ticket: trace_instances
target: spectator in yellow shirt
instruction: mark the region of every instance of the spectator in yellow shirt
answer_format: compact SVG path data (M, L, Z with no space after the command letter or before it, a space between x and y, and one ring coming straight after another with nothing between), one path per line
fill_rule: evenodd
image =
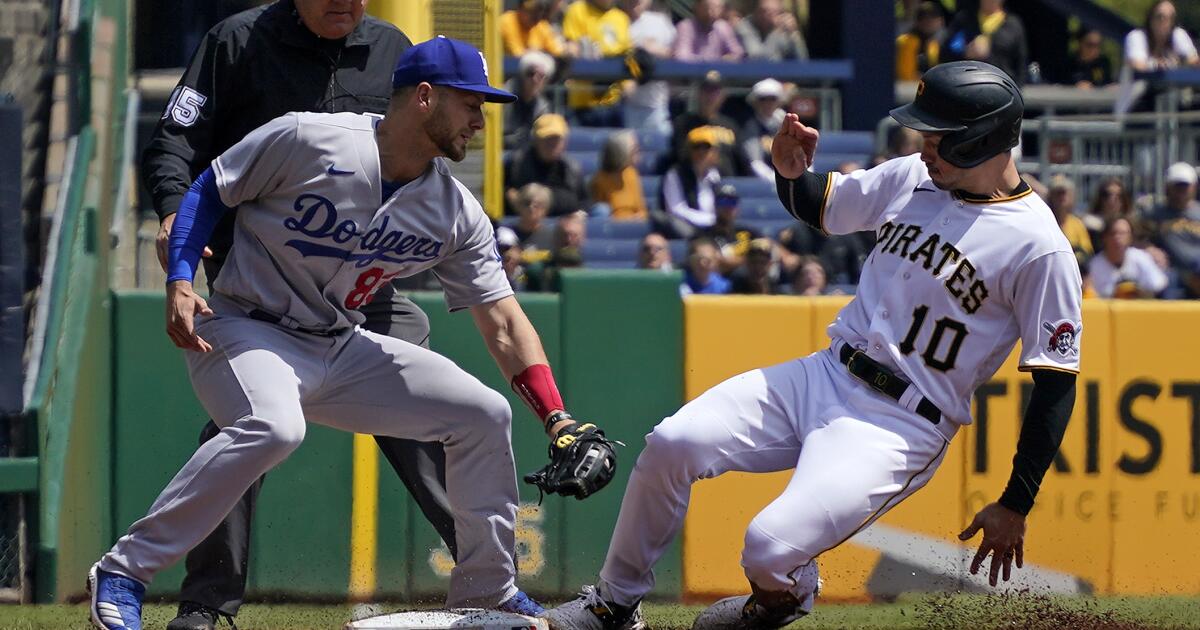
M578 57L585 59L594 59L626 55L631 49L629 15L614 6L614 0L575 0L565 10L563 22L563 35L578 51ZM580 123L589 126L622 126L621 112L617 107L621 92L620 84L601 86L581 81L568 81L568 106L574 110Z
M1047 202L1064 234L1071 245L1077 259L1081 264L1085 264L1094 254L1093 243L1084 222L1075 214L1076 196L1076 191L1074 183L1066 177L1061 175L1055 175L1049 182Z
M601 154L600 167L591 180L590 188L593 202L592 214L601 216L608 215L614 220L647 220L648 213L640 177L636 167L641 152L634 132L626 130L612 134L607 140Z
M896 80L905 81L914 81L919 79L924 72L938 63L940 50L939 40L945 23L944 14L936 2L926 1L918 5L912 29L896 38Z
M517 8L505 12L501 15L499 25L506 55L520 57L530 50L539 50L547 53L554 57L562 57L564 53L564 45L548 20L553 0L522 0Z

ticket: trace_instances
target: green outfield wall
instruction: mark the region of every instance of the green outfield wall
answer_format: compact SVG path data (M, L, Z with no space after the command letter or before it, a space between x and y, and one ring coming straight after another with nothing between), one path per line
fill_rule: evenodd
M595 421L628 446L620 450L620 469L612 487L584 502L546 496L539 506L537 489L522 484L517 536L521 586L534 593L565 596L594 580L605 553L627 476L650 428L678 407L683 398L683 319L677 276L638 272L578 273L565 275L561 295L527 294L519 299L541 337L570 410L579 417ZM450 557L384 459L356 459L351 435L312 425L304 444L268 477L259 500L250 574L251 596L283 595L344 600L351 589L361 599L392 597L441 599L448 583ZM113 538L144 513L158 492L192 453L206 418L190 388L181 354L163 334L163 295L158 292L119 292L113 294L112 512L103 529ZM546 439L536 421L512 392L492 360L468 312L447 313L441 293L417 293L413 298L431 317L431 345L508 398L514 410L514 444L519 474L530 471L546 463ZM372 560L352 571L352 505L366 491L378 502ZM677 544L660 565L657 595L674 598L682 593L681 560ZM161 574L150 592L170 596L179 588L181 565ZM355 467L365 462L379 468L375 487L356 481ZM349 588L352 580L372 585L365 591Z

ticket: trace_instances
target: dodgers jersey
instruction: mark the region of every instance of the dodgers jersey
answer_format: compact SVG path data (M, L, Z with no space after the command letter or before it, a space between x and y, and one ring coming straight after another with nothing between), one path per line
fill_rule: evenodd
M420 177L403 185L381 204L383 189L374 117L356 114L288 113L255 130L211 163L222 202L238 209L232 250L213 288L250 308L259 308L285 318L284 325L317 330L334 330L362 323L364 318L357 310L391 279L410 276L431 268L443 287L449 308L454 310L498 300L513 293L501 266L490 221L473 195L452 175L445 160L437 157Z
M846 175L831 173L820 223L832 235L867 230L876 232L876 245L865 263L855 298L841 310L827 332L832 339L845 341L908 379L954 423L970 424L970 400L977 387L991 377L1021 339L1020 370L1043 368L1079 372L1082 284L1074 252L1045 203L1027 188L1005 199L972 200L934 186L918 153Z

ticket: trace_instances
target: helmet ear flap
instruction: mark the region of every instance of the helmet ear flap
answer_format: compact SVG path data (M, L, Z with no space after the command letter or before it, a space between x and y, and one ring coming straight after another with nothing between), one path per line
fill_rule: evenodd
M1021 121L1018 117L1009 129L995 124L993 129L981 132L977 129L973 135L970 129L949 134L943 137L939 147L939 155L949 163L960 168L970 168L978 165L998 154L1009 150L1016 146L1019 140Z
M961 168L969 168L975 165L973 159L978 153L984 137L971 137L965 130L946 134L939 144L939 155L951 165Z

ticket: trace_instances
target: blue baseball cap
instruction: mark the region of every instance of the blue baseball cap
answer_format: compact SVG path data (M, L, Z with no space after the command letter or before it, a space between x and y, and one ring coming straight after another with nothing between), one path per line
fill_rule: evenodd
M425 81L431 85L448 86L467 91L483 94L487 102L511 103L517 99L516 95L501 89L494 88L489 84L486 60L480 51L468 43L442 36L437 37L410 47L401 56L393 73L392 84L394 88L414 86Z

